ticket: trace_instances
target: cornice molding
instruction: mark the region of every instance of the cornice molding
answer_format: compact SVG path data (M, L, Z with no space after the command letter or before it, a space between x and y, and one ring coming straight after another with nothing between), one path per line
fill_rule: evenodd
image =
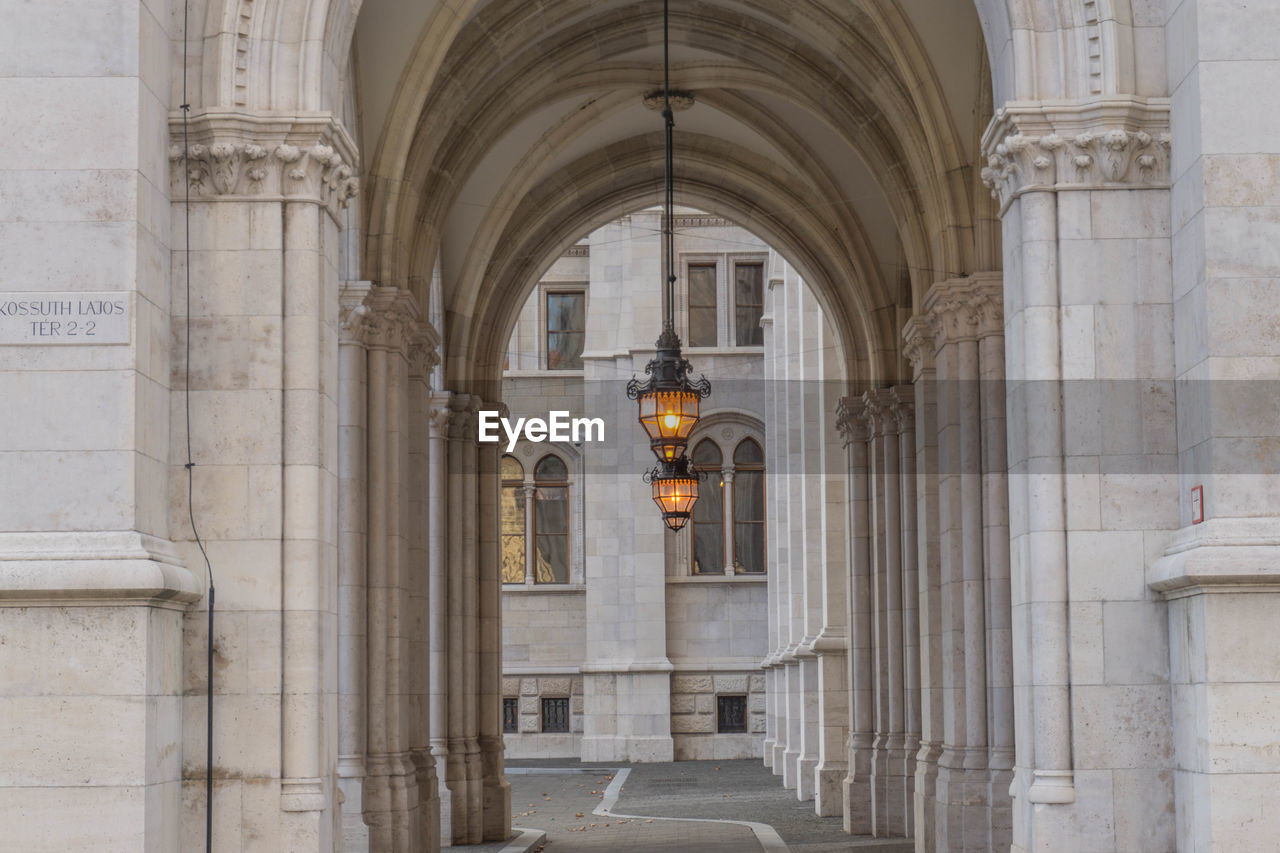
M347 133L329 114L293 115L255 114L237 111L224 112L208 111L191 116L188 131L189 144L184 148L181 114L170 117L170 189L172 200L184 198L188 179L193 200L282 200L318 203L336 215L359 192L357 149Z
M983 135L982 148L986 163L981 174L984 183L1000 203L1001 216L1015 199L1027 192L1101 189L1166 188L1170 187L1170 132L1168 99L1116 96L1076 102L1010 103L997 112Z

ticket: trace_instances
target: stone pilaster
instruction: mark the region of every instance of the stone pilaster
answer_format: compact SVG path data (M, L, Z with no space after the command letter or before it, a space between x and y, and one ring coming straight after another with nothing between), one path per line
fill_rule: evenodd
M451 417L451 395L447 392L435 391L429 395L426 423L429 473L427 502L428 529L432 532L427 549L428 572L429 712L429 742L437 777L440 823L434 844L452 843L452 792L455 785L450 783L450 773L457 773L456 761L450 761L449 714L450 680L453 672L449 655L449 570L447 561L449 532L448 491L449 432Z
M339 734L337 771L343 798L341 832L358 849L368 849L369 838L361 809L367 739L368 684L367 675L367 487L367 367L368 309L364 304L372 285L368 282L346 282L339 294L340 365L339 370L339 493L338 614Z
M919 749L916 756L913 828L917 852L934 853L936 838L936 784L943 739L944 698L942 659L940 552L938 534L938 472L935 368L933 357L933 336L928 324L916 317L908 321L903 332L904 352L913 369L911 408L915 442L909 452L913 457L916 476L915 500L917 581L919 689Z
M1013 103L998 113L983 138L989 165L983 176L1001 202L1004 238L1004 343L1008 350L1007 407L1012 690L1017 699L1017 765L1014 776L1013 850L1032 850L1067 834L1081 846L1168 849L1173 845L1173 820L1137 804L1149 797L1173 796L1169 767L1163 759L1138 761L1116 749L1146 728L1091 723L1095 720L1138 720L1161 729L1171 724L1167 668L1151 666L1170 635L1162 604L1144 589L1144 571L1176 522L1178 491L1175 439L1184 433L1174 419L1174 291L1170 283L1171 179L1187 170L1174 164L1187 146L1173 146L1168 100L1115 95L1071 103ZM991 625L991 761L1008 762L1007 712L995 704L1003 694L998 625ZM991 554L992 594L999 595L1002 553ZM991 787L1006 772L991 765Z
M861 398L845 398L840 404L838 425L844 437L849 469L849 501L850 579L847 602L849 641L848 664L849 703L849 732L847 773L843 783L844 831L858 836L872 833L871 795L872 753L875 731L875 681L873 667L874 612L871 583L868 439L870 435L866 402Z
M372 850L405 851L420 849L418 770L411 753L411 713L408 701L411 657L409 625L411 621L408 522L410 498L407 474L410 459L408 354L418 330L418 311L410 295L393 287L377 287L369 293L368 380L368 576L367 597L369 710L364 812Z

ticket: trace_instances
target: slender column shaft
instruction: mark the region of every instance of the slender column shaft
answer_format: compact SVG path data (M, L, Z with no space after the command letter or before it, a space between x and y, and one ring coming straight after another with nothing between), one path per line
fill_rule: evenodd
M368 741L368 777L364 790L363 810L370 829L370 850L390 850L393 846L393 831L388 817L391 809L389 782L389 737L387 728L388 664L389 657L387 624L389 603L387 544L388 482L387 477L387 350L382 340L374 340L368 355L368 468L369 472L368 505L369 512L367 553L368 567L367 618L369 629L368 644Z
M431 394L427 426L429 464L428 519L430 534L427 552L429 572L429 607L428 632L430 673L429 717L431 750L437 770L440 801L440 829L437 844L443 839L452 839L451 822L451 793L447 783L449 776L449 722L447 711L450 674L447 539L450 534L447 509L450 396L446 391Z
M465 664L463 683L465 748L466 752L467 830L468 843L480 843L483 839L483 778L479 740L480 723L479 586L479 490L478 444L475 440L474 416L480 402L474 396L468 400L466 419L461 439L463 466L462 500L466 510L463 520L463 575L462 590L463 604L462 645Z
M960 465L960 504L963 592L965 715L965 767L976 769L986 767L986 660L985 585L983 559L981 451L979 377L976 340L966 339L957 344L957 370L961 393L959 403Z
M468 801L466 783L466 723L465 672L467 665L464 634L465 610L464 519L470 512L464 498L464 459L467 419L464 412L466 401L455 395L451 401L450 435L448 445L448 491L447 522L449 531L447 560L448 574L447 600L448 604L448 758L446 780L450 793L452 843L468 844Z
M725 522L723 532L724 554L724 573L728 576L735 575L734 554L734 525L729 521L732 517L734 478L734 472L732 468L726 467L721 472L723 483L722 500Z

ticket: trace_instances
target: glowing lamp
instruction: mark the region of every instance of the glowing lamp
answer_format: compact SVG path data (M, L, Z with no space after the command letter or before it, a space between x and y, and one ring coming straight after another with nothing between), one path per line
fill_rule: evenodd
M655 468L646 475L645 480L651 484L654 502L661 508L664 524L673 531L681 530L690 519L693 507L698 498L698 473L690 469L686 459L682 457L676 462L663 464Z

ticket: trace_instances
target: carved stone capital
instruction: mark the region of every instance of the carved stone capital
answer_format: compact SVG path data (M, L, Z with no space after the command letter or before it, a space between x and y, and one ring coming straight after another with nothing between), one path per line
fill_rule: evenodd
M171 199L184 199L189 181L191 198L198 200L273 200L306 201L321 204L334 213L347 206L359 189L355 148L342 127L326 116L307 118L292 116L256 116L242 113L213 111L196 114L189 120L188 143L184 148L181 116L170 118Z
M910 385L900 385L889 388L889 409L895 421L896 432L900 434L912 431L914 427L914 388Z
M867 406L864 397L845 397L840 400L837 412L837 427L842 436L845 446L855 442L866 442L870 435Z
M368 320L370 312L365 302L372 288L372 283L365 281L343 282L339 290L339 344L349 344L366 345L369 333Z
M1170 160L1169 99L1112 96L1079 102L1057 102L1011 103L998 111L983 136L983 149L986 165L982 171L982 180L999 202L1002 215L1010 203L1025 192L1139 187L1162 188L1170 187Z
M439 346L441 339L439 334L432 324L424 320L420 320L416 325L416 329L409 343L408 352L408 357L410 368L410 375L425 379L440 361Z
M368 344L371 348L385 349L408 357L411 345L418 336L421 324L416 302L408 291L394 287L373 287L365 303L370 308Z
M894 409L894 401L889 387L865 392L863 396L870 438L878 438L889 435L896 435L897 427L897 420Z
M447 392L431 393L427 416L428 430L428 438L449 438L449 429L452 415L451 406L451 395Z
M915 371L921 369L922 365L927 369L932 364L934 332L928 315L917 315L910 318L904 326L902 335L904 344L903 353Z
M933 285L924 298L924 320L920 325L932 332L934 353L947 344L962 341L975 341L992 334L1003 334L1003 295L1002 276L997 273L979 273L967 277L951 279Z

